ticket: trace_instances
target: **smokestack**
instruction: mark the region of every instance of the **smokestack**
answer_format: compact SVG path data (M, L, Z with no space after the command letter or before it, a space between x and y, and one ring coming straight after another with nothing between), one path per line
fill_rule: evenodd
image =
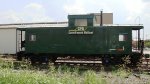
M101 10L100 13L100 26L103 26L103 10Z

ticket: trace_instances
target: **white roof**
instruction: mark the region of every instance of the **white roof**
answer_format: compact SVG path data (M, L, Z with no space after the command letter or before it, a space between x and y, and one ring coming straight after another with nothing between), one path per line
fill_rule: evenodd
M0 24L0 29L1 29L10 28L8 29L13 28L11 29L16 28L28 28L41 27L68 27L68 22L46 22L44 23L23 23L9 24Z

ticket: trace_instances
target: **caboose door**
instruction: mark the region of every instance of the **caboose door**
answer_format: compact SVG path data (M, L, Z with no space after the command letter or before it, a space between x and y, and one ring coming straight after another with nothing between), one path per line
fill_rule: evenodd
M107 28L107 33L106 31L107 37L106 35L107 40L106 38L107 42L107 45L106 43L107 47L107 52L110 54L127 54L131 52L132 50L131 51L132 47L131 49L132 42L131 29L130 28L126 28L120 27L122 28L118 27L113 27L115 28Z

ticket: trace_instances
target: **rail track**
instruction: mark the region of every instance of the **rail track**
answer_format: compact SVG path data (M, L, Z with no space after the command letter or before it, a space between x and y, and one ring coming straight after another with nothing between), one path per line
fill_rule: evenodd
M147 71L150 72L150 58L143 58L142 61L141 65L140 63L140 67L143 71Z
M87 60L83 59L63 59L59 58L55 61L54 65L57 66L66 65L70 67L78 67L84 69L82 68L87 69L92 69L99 70L102 66L102 64L101 59L85 59Z
M62 58L56 58L58 59L54 62L56 63L51 63L48 65L60 66L64 65L72 67L76 67L88 69L101 70L103 67L102 62L100 58L92 59L85 59L87 60L83 59L76 59ZM13 58L15 57L6 56L1 57L2 60L4 60L4 62L9 63L15 65L20 65L20 67L22 63L23 66L30 65L30 62L24 61L18 61L15 59ZM150 72L150 58L146 58L144 57L143 56L142 61L138 66L138 68L133 68L137 70L138 69L142 70L140 71L145 71ZM44 62L43 65L46 65ZM38 64L37 62L36 66Z
M93 59L89 60L81 59L76 59L72 60L66 59L57 59L55 63L56 66L63 65L71 66L75 67L73 66L77 67L75 66L83 67L91 69L91 68L94 69L94 68L97 69L101 69L101 66L103 68L102 62L101 59ZM145 58L143 57L140 64L136 66L138 67L134 68L136 67L133 68L131 65L130 69L131 68L135 70L138 70L150 72L150 58Z

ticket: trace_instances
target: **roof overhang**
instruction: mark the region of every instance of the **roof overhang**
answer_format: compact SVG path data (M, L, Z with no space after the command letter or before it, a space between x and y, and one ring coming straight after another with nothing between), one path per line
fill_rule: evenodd
M132 30L137 30L144 29L144 28L143 24L103 24L103 26L107 26L118 27L123 27L132 28ZM99 27L99 24L98 25ZM97 26L97 25L96 24L96 26Z

